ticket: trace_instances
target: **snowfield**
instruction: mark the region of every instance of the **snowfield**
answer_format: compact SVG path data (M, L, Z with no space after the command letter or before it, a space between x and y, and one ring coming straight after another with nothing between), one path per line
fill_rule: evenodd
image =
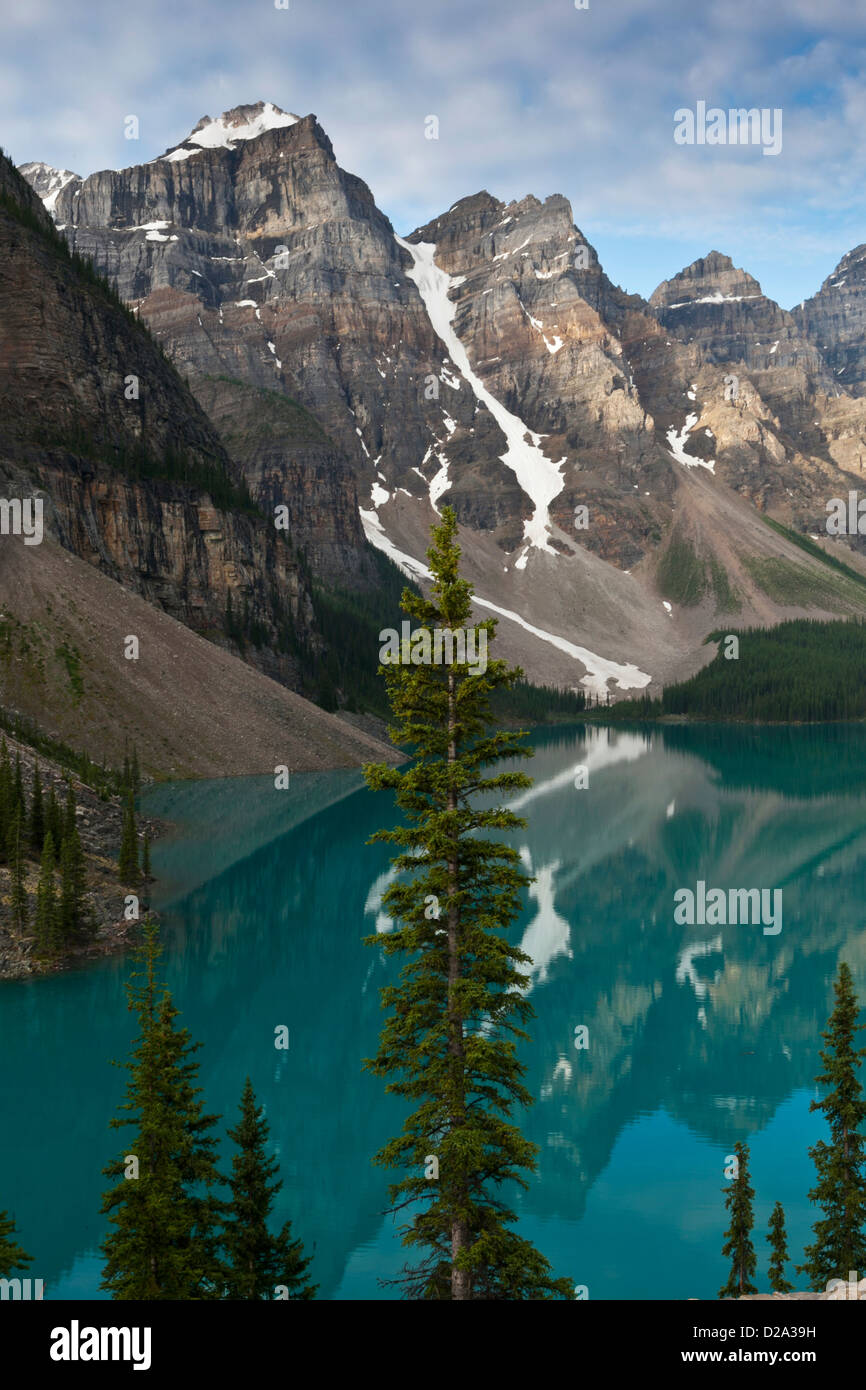
M453 326L456 307L449 297L449 289L462 282L462 277L452 277L435 265L435 243L410 244L397 235L396 242L411 255L414 266L407 273L418 289L434 330L448 350L450 358L478 400L486 406L504 433L509 446L500 460L514 472L520 486L533 503L535 513L525 522L524 537L527 546L516 563L518 568L525 567L529 549L534 548L556 554L549 542L550 523L549 506L565 485L561 470L564 459L555 464L546 457L539 446L542 436L530 431L522 421L506 409L486 388L471 368L468 355Z

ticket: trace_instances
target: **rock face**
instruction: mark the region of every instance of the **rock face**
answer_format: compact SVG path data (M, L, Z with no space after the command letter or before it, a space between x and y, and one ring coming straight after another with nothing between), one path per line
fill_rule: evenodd
M763 294L759 283L751 275L734 267L729 257L713 251L658 287L650 298L650 307L664 328L685 343L697 345L700 362L719 366L743 364L762 397L776 410L794 415L797 399L818 390L832 393L834 381L821 354L793 316Z
M431 523L446 501L458 512L466 570L483 605L500 613L503 654L522 663L534 679L631 693L695 670L707 657L701 641L721 613L737 613L740 623L773 621L787 615L859 611L856 599L820 563L762 524L759 511L803 531L822 529L827 499L844 494L866 455L866 401L836 391L837 376L804 318L786 313L725 256L714 251L659 287L648 302L611 284L562 196L504 203L482 190L404 238L397 236L363 182L341 169L319 121L260 103L201 120L185 142L146 164L72 179L38 165L26 167L72 247L95 261L164 345L262 507L285 506L293 537L322 583L358 586L373 583L364 536L420 576ZM684 554L703 580L683 584Z
M235 470L212 424L147 332L70 254L25 183L10 165L0 163L0 191L8 194L0 210L0 454L8 492L12 479L31 477L47 495L46 525L65 547L198 631L223 640L229 595L235 612L263 639L247 656L263 670L291 684L298 679L288 637L309 638L309 599L294 550L240 490Z
M802 330L819 348L835 379L838 389L858 397L866 394L866 245L860 245L843 257L833 273L824 282L817 294L794 309L794 316Z

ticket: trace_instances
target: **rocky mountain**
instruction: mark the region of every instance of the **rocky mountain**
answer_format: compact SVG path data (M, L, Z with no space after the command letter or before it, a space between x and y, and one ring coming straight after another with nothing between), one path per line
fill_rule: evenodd
M820 349L824 359L834 376L838 389L858 397L866 394L866 245L860 245L846 254L815 295L794 309L794 316L803 331Z
M866 432L863 401L837 386L838 374L807 323L764 296L757 281L716 251L685 269L645 300L612 284L562 196L504 203L481 191L405 237L397 235L364 183L341 169L319 121L259 103L201 119L185 141L148 163L78 179L37 165L24 166L73 250L93 259L166 348L262 506L286 505L293 539L322 585L375 585L363 536L422 581L429 526L445 501L458 511L466 569L482 612L500 614L501 650L537 680L613 693L647 688L693 671L708 658L702 637L721 620L737 624L862 611L861 593L763 518L825 538L826 501L854 486ZM848 561L864 568L854 542Z
M283 689L298 678L299 653L320 640L312 623L309 581L290 540L256 507L211 422L146 329L56 231L36 195L6 159L0 156L0 489L5 498L35 499L42 511L43 532L35 545L5 529L0 540L0 594L4 704L38 721L49 733L110 760L138 740L147 770L193 773L271 770L279 762L298 767L353 765L382 746ZM140 644L131 660L126 648L130 635ZM248 665L227 649L241 648Z

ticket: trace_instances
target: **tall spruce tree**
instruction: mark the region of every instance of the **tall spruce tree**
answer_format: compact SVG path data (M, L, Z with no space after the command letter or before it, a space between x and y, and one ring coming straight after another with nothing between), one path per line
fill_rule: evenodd
M749 1158L749 1147L739 1141L734 1144L734 1152L737 1162L737 1174L725 1190L725 1205L730 1215L730 1224L722 1250L722 1254L731 1258L732 1266L727 1282L719 1291L719 1298L736 1298L743 1294L757 1293L757 1289L752 1280L756 1270L757 1261L752 1239L754 1190L750 1184L748 1168Z
M62 843L63 835L63 816L54 785L52 780L46 800L45 813L45 822L46 834L50 833L56 850Z
M128 986L128 1008L137 1014L139 1033L127 1065L128 1079L122 1115L111 1120L112 1128L131 1127L132 1135L120 1157L103 1171L117 1182L104 1196L102 1210L108 1213L111 1229L102 1246L105 1258L102 1286L117 1300L199 1300L219 1297L222 1284L216 1230L222 1207L213 1190L219 1179L215 1164L216 1138L211 1134L218 1117L204 1113L200 1088L196 1085L198 1065L193 1058L200 1045L192 1043L187 1029L177 1026L178 1011L155 973L160 950L156 926L147 921L138 960L142 968L133 973Z
M277 1235L271 1235L268 1224L276 1195L283 1184L276 1178L278 1163L266 1154L269 1126L256 1100L251 1081L247 1077L242 1093L239 1124L227 1133L239 1149L232 1159L231 1200L226 1207L223 1230L223 1243L226 1268L226 1297L230 1299L274 1300L276 1288L286 1288L290 1300L308 1300L314 1298L318 1286L307 1283L306 1272L311 1258L304 1258L302 1242L292 1237L291 1223L286 1223Z
M0 860L6 863L6 842L10 823L12 818L13 782L11 767L7 743L4 735L0 744Z
M87 905L87 876L86 863L77 828L74 824L72 830L64 836L61 848L60 862L61 880L59 912L59 931L64 944L88 935L93 925Z
M769 1267L769 1280L771 1291L782 1293L792 1292L793 1286L785 1276L785 1266L789 1259L786 1236L784 1210L781 1203L777 1201L770 1216L768 1231L768 1239L771 1251L771 1259Z
M0 1210L0 1278L8 1278L12 1276L14 1270L23 1270L32 1262L32 1258L13 1238L17 1234L14 1219L6 1210Z
M804 1250L805 1260L797 1271L806 1274L814 1291L822 1291L833 1278L847 1279L850 1271L866 1271L866 1110L862 1085L857 1074L866 1050L856 1047L857 1035L865 1025L858 1024L859 1006L849 966L843 961L834 987L835 1005L826 1030L821 1033L827 1045L820 1054L825 1069L816 1076L816 1084L830 1089L822 1101L813 1101L809 1109L823 1111L830 1130L830 1142L820 1141L808 1151L815 1165L818 1180L808 1199L822 1208L825 1216L813 1225L815 1242Z
M26 805L20 756L20 752L16 749L15 766L13 785L12 817L20 813L22 823L26 823Z
M140 880L137 831L136 827L133 794L129 791L124 806L122 824L122 834L118 862L118 875L122 884L129 886L137 886Z
M28 823L29 846L35 856L39 856L42 850L45 833L45 819L42 788L38 762L34 766L30 811Z
M380 1151L375 1162L409 1172L390 1188L394 1209L415 1208L402 1242L424 1254L400 1281L406 1295L430 1299L543 1300L572 1297L571 1281L553 1278L550 1263L511 1227L516 1218L502 1192L513 1182L525 1188L538 1151L511 1121L513 1109L532 1103L515 1050L533 1010L525 995L529 957L503 935L517 916L525 878L515 849L490 837L488 832L511 830L526 824L507 809L489 804L489 797L527 788L532 781L520 771L501 771L486 777L483 770L503 759L532 756L519 733L491 730L490 693L510 686L523 674L498 661L459 663L460 648L442 636L442 665L432 661L431 637L439 628L475 637L477 654L495 637L496 620L471 624L471 586L460 578L455 513L446 506L428 554L434 584L429 602L405 589L401 607L421 625L411 647L384 668L395 742L408 746L414 758L406 770L368 764L364 773L371 789L393 789L407 824L377 833L372 839L403 846L392 865L409 880L395 882L385 894L385 908L395 920L394 932L367 941L404 960L399 983L382 991L382 1006L390 1010L376 1056L364 1065L389 1081L386 1089L417 1103L402 1132Z
M25 840L25 830L21 810L17 808L8 828L6 846L6 856L10 872L10 914L13 930L20 935L26 927L28 919L28 903L26 887L26 870L24 854Z
M36 952L44 958L51 958L56 954L61 940L60 913L55 884L55 858L53 838L50 831L46 833L41 859L40 876L37 891L35 921Z

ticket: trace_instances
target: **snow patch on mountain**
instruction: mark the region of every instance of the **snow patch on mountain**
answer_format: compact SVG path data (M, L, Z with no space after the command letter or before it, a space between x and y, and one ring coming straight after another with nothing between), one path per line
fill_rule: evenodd
M514 472L520 486L532 502L535 510L524 526L524 538L528 546L553 554L557 553L549 543L550 524L549 504L562 490L564 483L561 471L565 458L556 464L546 457L539 446L543 436L530 431L521 420L506 409L487 389L473 371L467 352L452 326L456 307L449 297L449 290L458 281L435 265L436 244L424 242L413 245L396 235L396 242L411 255L413 264L407 275L416 284L434 330L448 350L450 358L475 395L489 410L505 435L508 447L500 460Z
M531 624L519 615L475 594L472 602L518 625L534 636L548 643L580 662L587 670L580 683L593 694L604 696L608 690L608 682L612 680L619 690L644 689L653 678L631 663L616 663ZM358 509L366 537L371 544L382 551L410 578L432 580L432 575L428 567L397 548L385 532L376 510Z
M297 123L300 118L292 113L283 111L272 103L268 102L238 108L224 113L218 118L203 117L186 140L160 158L172 162L179 162L204 149L226 149L233 150L238 142L252 140L270 130L285 128Z
M60 192L71 182L79 177L76 173L63 169L59 169L38 161L19 165L19 171L37 193L47 211L53 215Z
M698 466L705 467L714 475L715 461L702 459L693 455L686 454L684 447L692 429L698 420L698 415L693 413L688 415L682 430L678 432L674 426L667 431L667 439L670 453L674 460L687 467L692 468Z

